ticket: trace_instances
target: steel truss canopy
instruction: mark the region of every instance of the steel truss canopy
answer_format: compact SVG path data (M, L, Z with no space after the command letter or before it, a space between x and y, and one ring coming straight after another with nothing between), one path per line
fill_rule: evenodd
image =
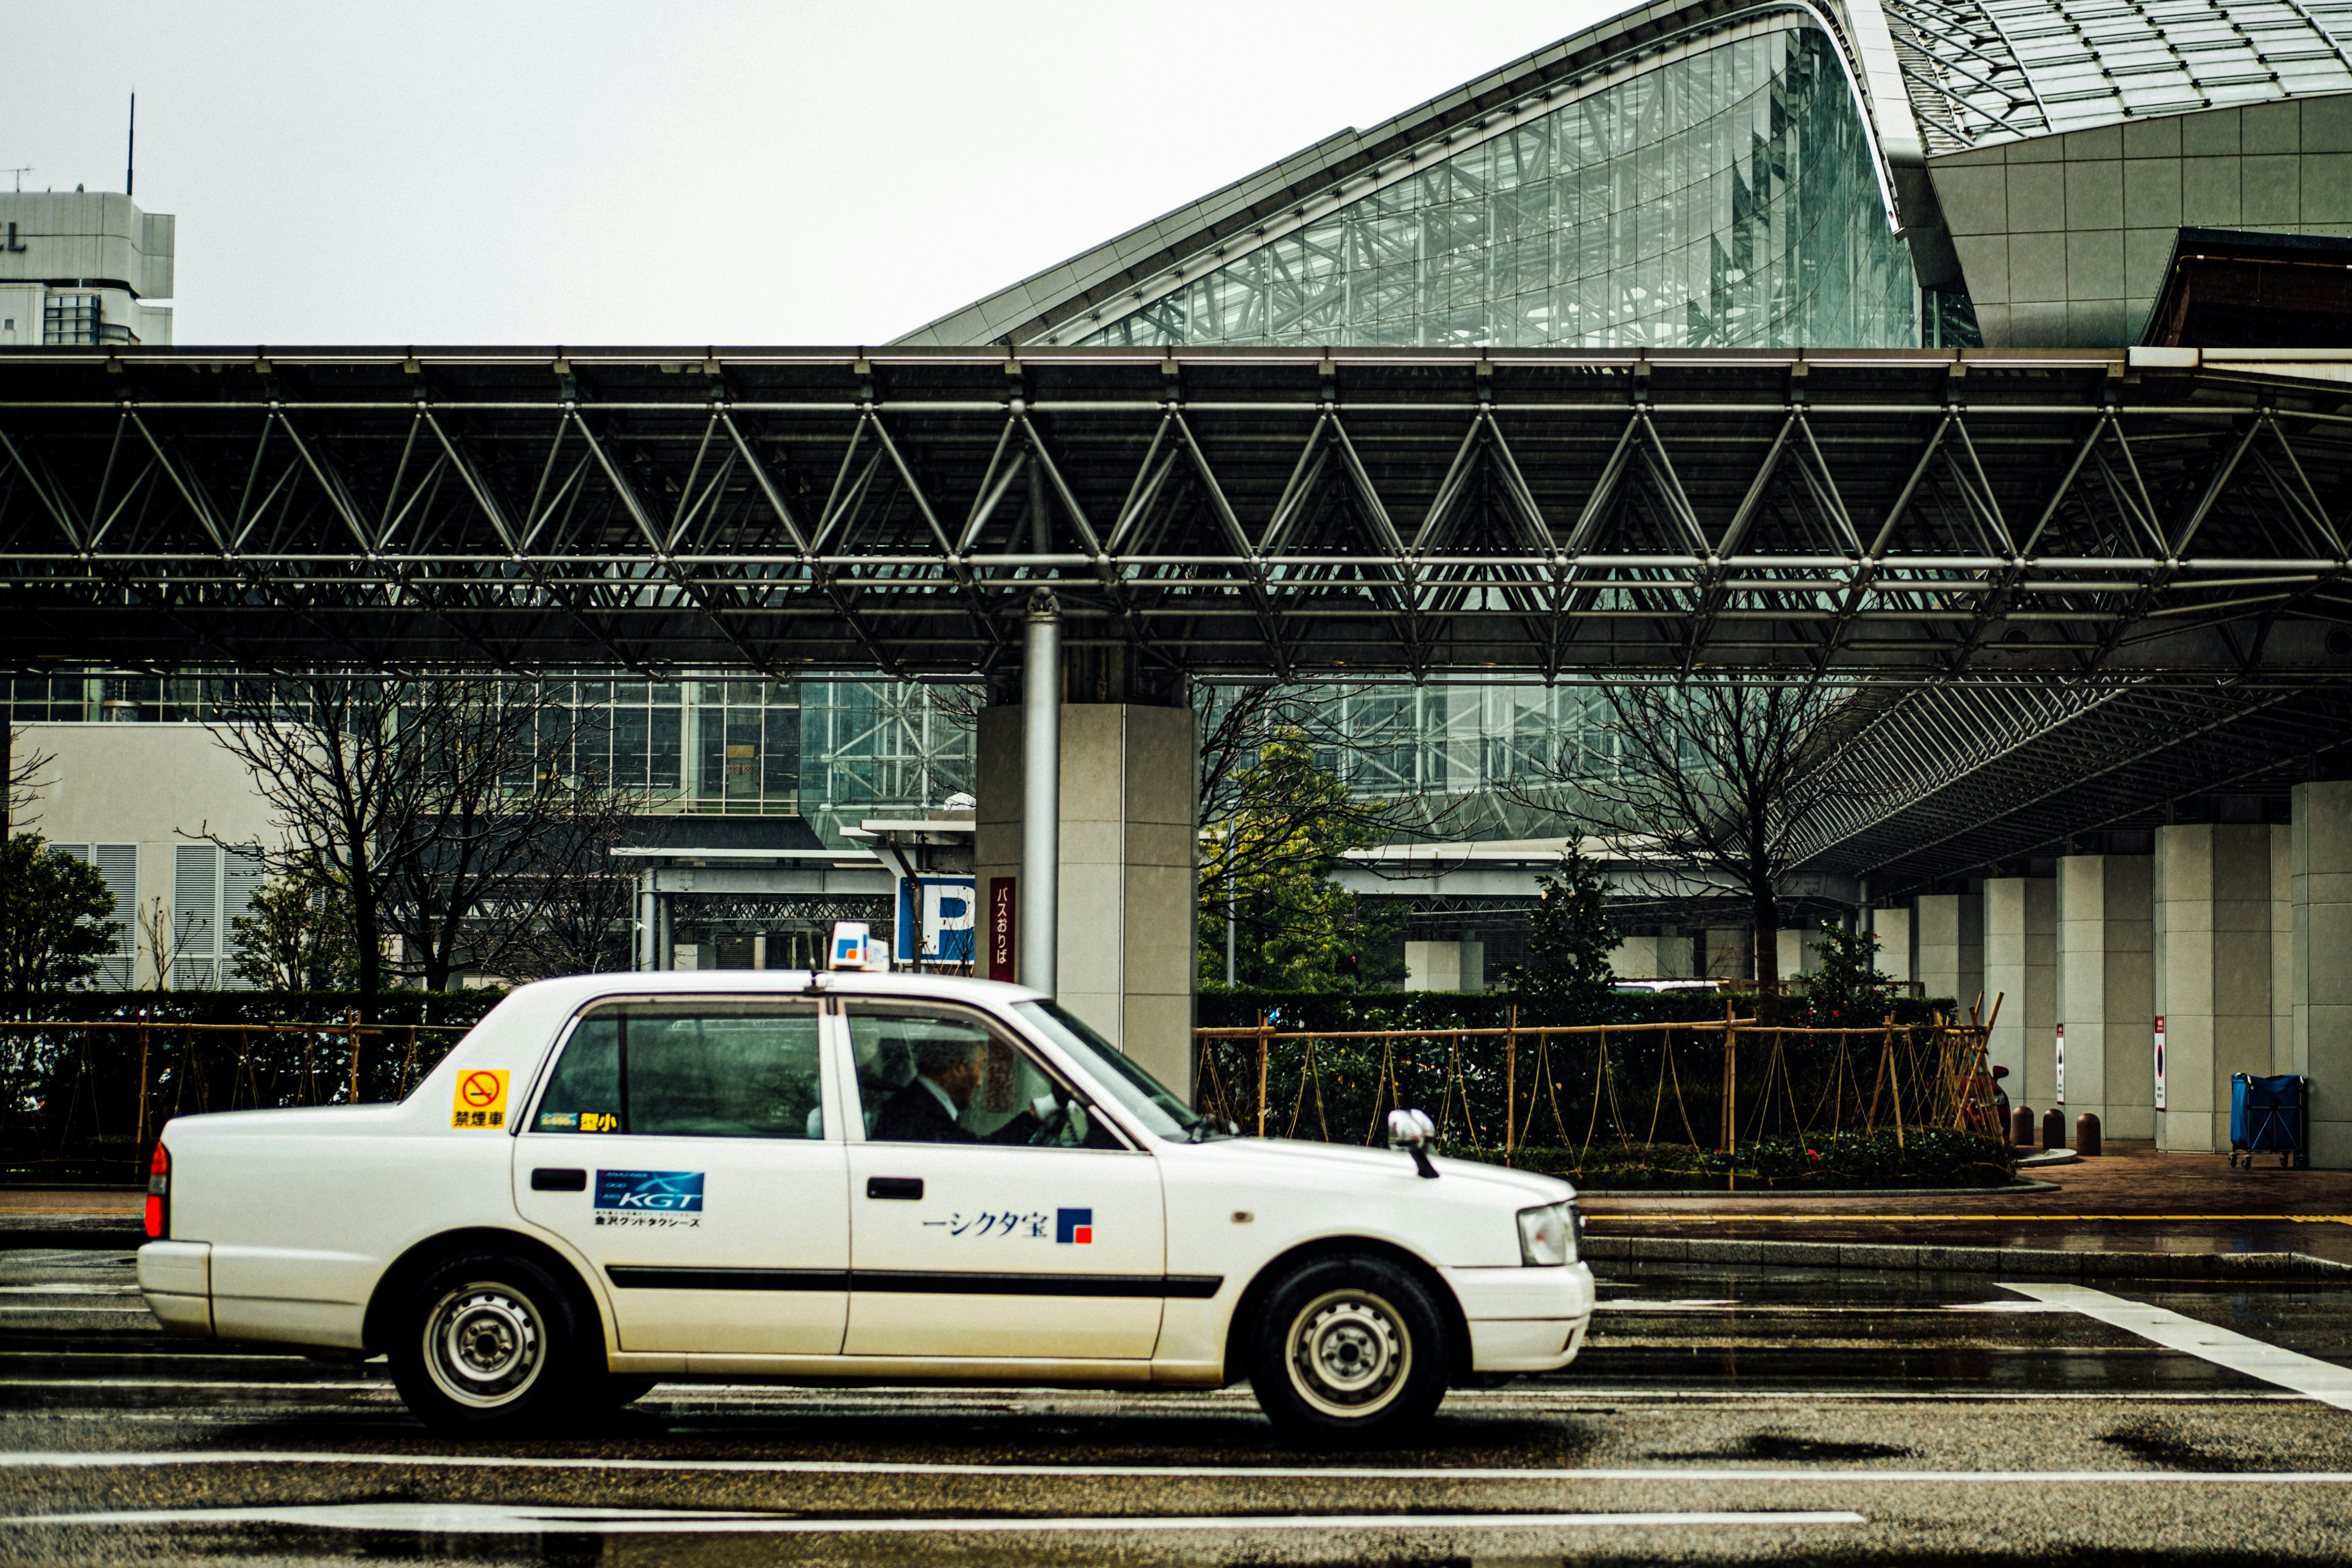
M2227 367L2137 364L2124 352L1544 353L1182 352L819 351L37 351L0 357L0 656L20 669L66 658L151 668L875 669L903 678L970 678L1017 659L1017 617L1040 582L1058 589L1074 646L1131 649L1138 667L1213 679L1621 679L1722 674L1785 680L2011 681L2022 675L2196 682L2308 679L2346 668L2352 422L2339 384Z

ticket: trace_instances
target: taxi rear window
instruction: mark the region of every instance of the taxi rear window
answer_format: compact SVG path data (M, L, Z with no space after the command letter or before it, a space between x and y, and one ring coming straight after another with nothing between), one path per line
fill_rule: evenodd
M535 1132L705 1137L823 1138L817 1016L814 1005L763 1003L751 1005L720 1004L629 1005L599 1009L583 1018L570 1037L530 1124Z

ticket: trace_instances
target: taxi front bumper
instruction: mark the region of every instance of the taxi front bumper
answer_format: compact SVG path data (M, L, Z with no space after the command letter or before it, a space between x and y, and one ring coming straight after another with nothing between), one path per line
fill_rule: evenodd
M1472 1371L1482 1373L1532 1373L1554 1370L1571 1362L1583 1346L1596 1296L1590 1268L1580 1261L1561 1267L1509 1267L1454 1268L1444 1271L1463 1308L1470 1330Z

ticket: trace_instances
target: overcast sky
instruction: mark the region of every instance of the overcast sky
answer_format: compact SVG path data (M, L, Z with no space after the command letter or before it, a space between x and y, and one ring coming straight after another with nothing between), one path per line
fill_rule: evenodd
M1474 7L1371 0L1321 6L1208 0L1172 5L469 3L135 5L15 0L11 37L40 42L0 99L0 166L33 164L26 188L121 189L127 96L139 92L137 201L179 217L175 341L191 343L878 343L1349 125L1368 126L1622 7L1603 0L1489 0Z

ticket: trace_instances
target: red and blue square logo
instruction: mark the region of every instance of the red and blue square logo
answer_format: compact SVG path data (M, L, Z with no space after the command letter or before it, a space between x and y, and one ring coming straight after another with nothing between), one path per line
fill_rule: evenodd
M1055 1239L1058 1244L1090 1245L1093 1239L1092 1210L1088 1208L1059 1208L1056 1212Z

